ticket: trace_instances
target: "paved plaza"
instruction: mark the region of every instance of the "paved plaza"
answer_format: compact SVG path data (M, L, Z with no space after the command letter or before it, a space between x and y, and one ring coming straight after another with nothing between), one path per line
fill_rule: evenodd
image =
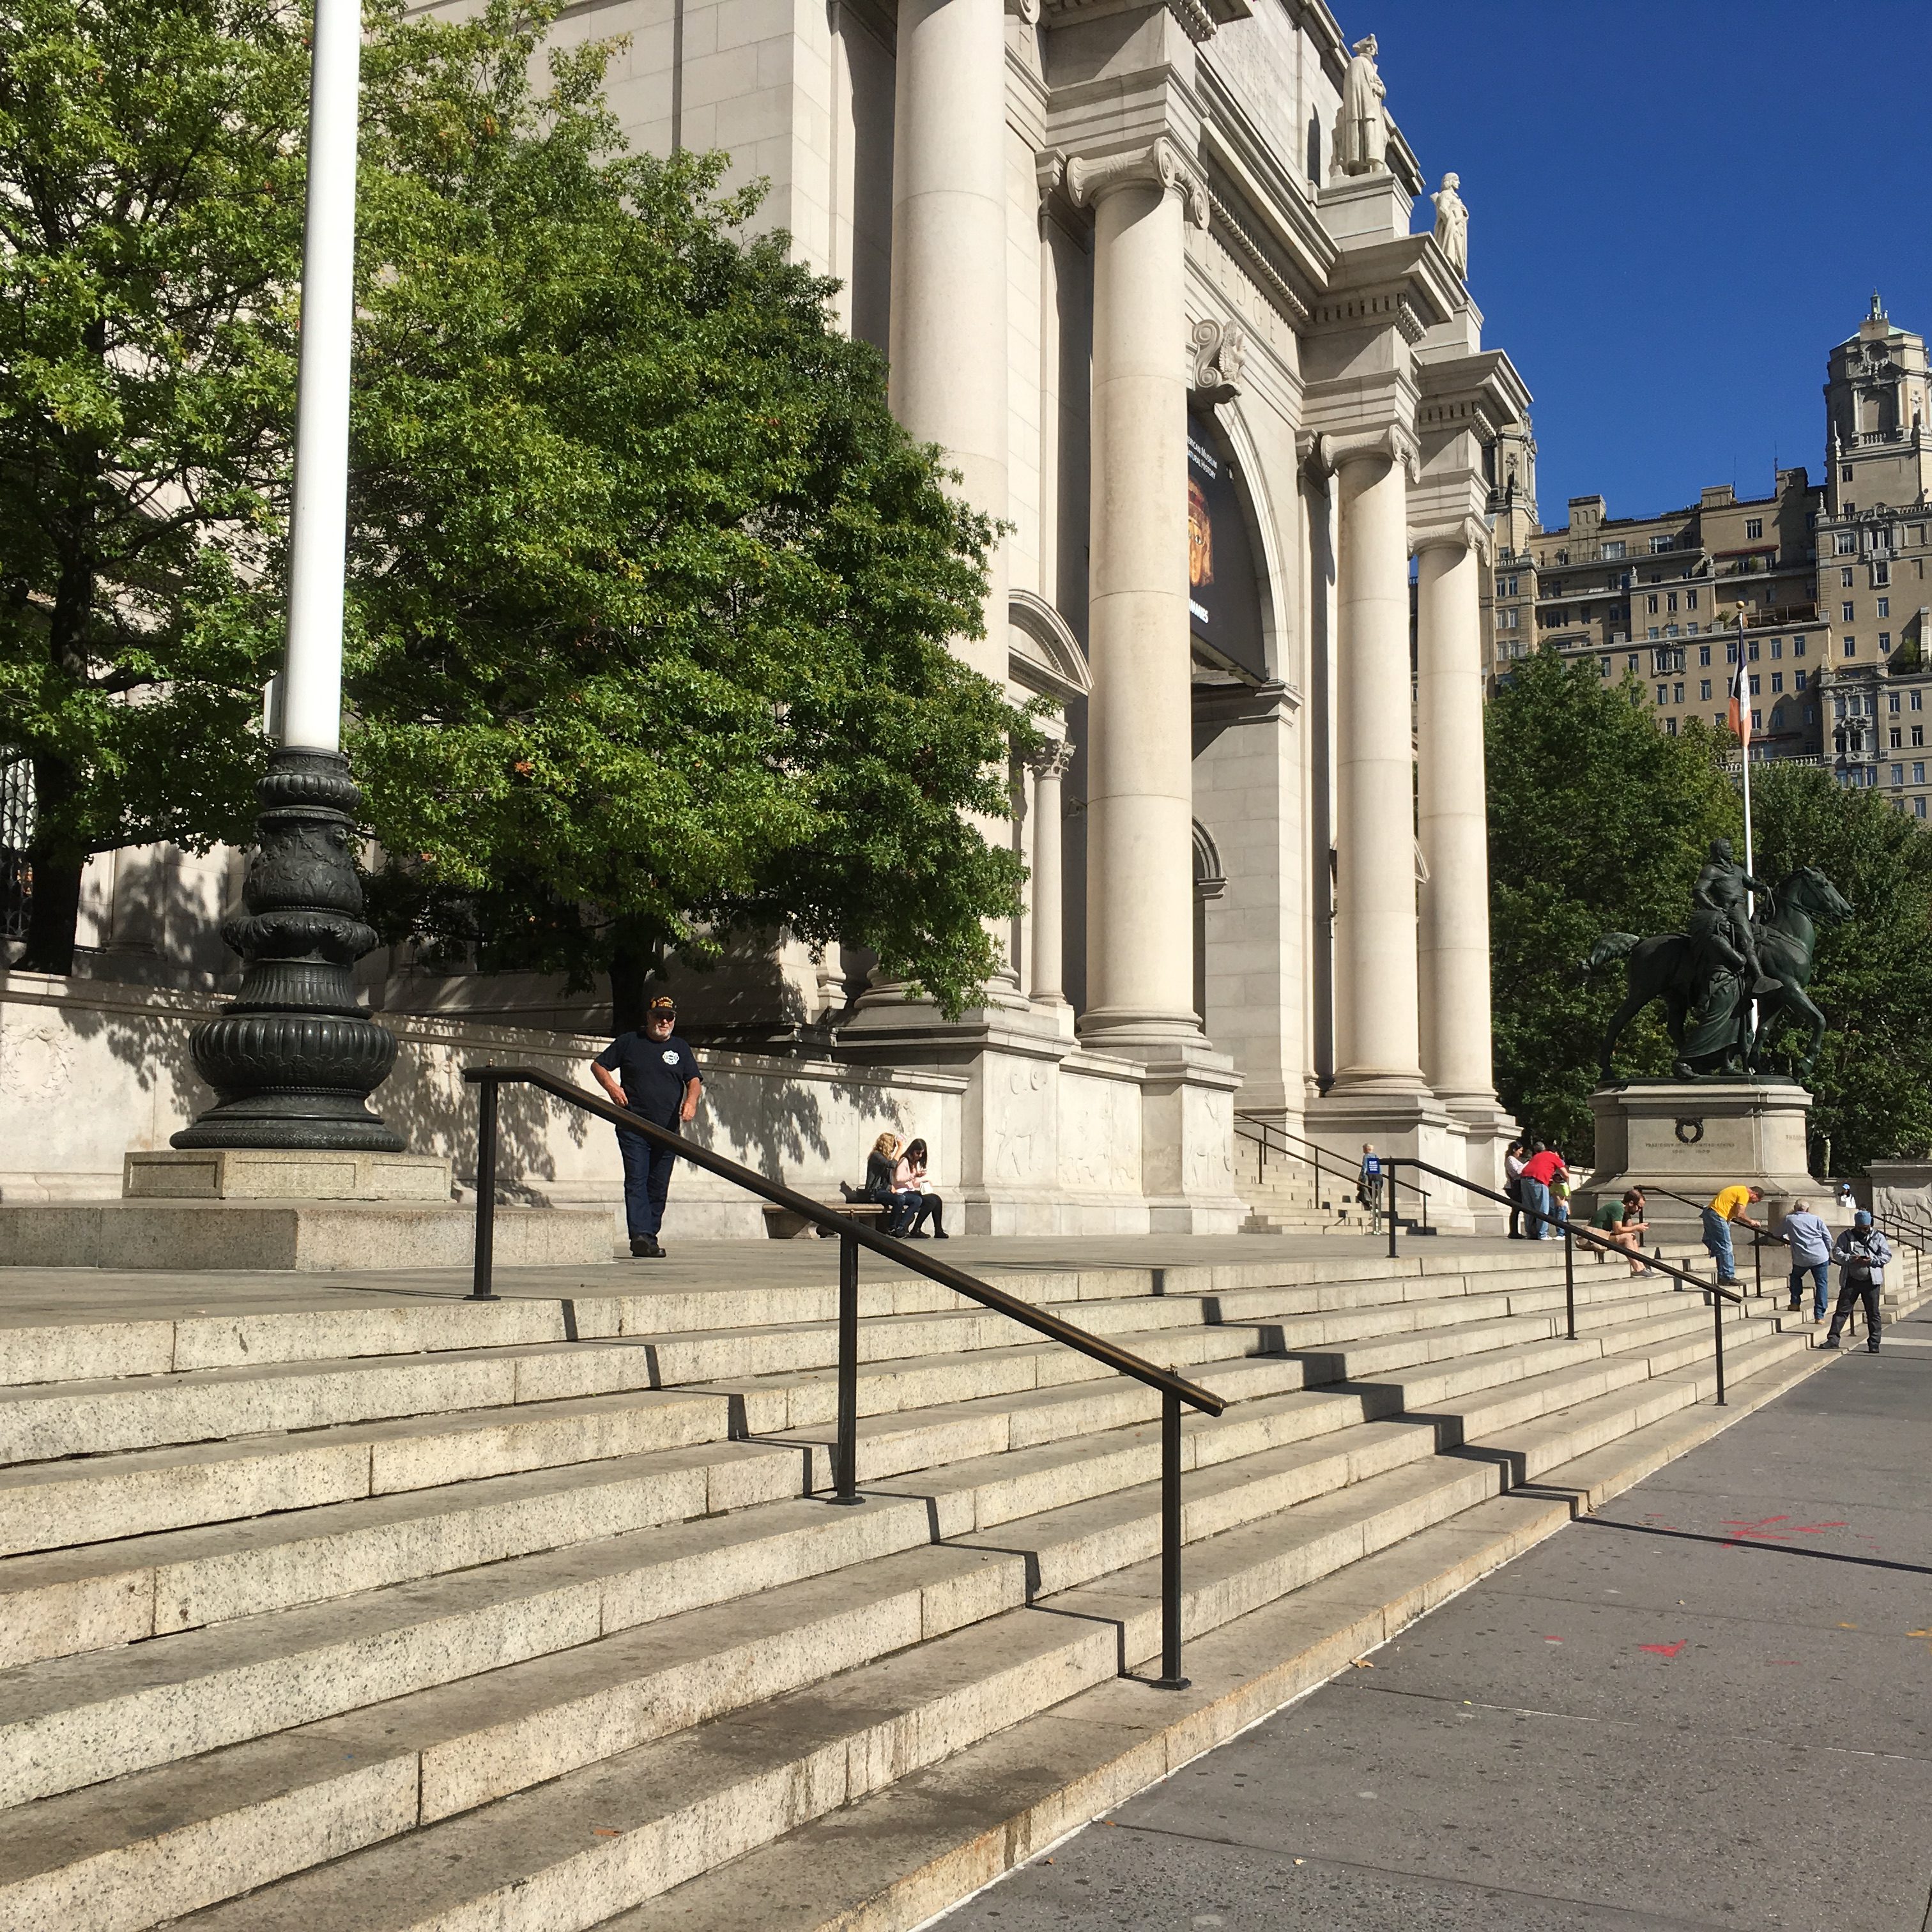
M1932 1873L1932 1505L1924 1477L1932 1440L1932 1316L1903 1322L1876 1360L1859 1350L1489 1577L1328 1684L1078 1833L946 1918L946 1932L1084 1932L1118 1926L1245 1932L1480 1928L1486 1932L1706 1927L1802 1928L1802 1932L1922 1932Z

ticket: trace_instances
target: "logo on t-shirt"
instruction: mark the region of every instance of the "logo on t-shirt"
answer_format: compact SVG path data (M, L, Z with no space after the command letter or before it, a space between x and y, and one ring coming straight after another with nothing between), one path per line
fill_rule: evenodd
M665 1065L674 1066L680 1063L680 1055L676 1050L667 1049L662 1053L661 1058Z

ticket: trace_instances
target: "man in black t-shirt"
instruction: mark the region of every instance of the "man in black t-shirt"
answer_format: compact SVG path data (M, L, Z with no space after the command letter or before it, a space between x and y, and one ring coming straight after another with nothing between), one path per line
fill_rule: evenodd
M703 1085L699 1070L688 1044L675 1034L675 1003L662 994L648 1002L644 1028L620 1034L592 1064L596 1078L616 1103L654 1124L674 1131L694 1118ZM624 1169L626 1208L632 1256L662 1258L664 1251L658 1241L675 1154L640 1134L620 1127L617 1137Z

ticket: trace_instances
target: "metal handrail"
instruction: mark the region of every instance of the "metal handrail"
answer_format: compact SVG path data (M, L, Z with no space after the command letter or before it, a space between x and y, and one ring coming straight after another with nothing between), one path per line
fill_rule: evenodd
M1397 1168L1405 1166L1430 1174L1508 1208L1520 1208L1521 1213L1561 1231L1564 1240L1565 1289L1568 1340L1577 1340L1574 1290L1574 1243L1580 1239L1594 1247L1628 1258L1632 1252L1588 1229L1578 1229L1568 1219L1510 1200L1507 1196L1414 1156L1383 1156L1390 1181L1391 1205L1388 1251L1390 1259L1397 1258L1396 1228L1393 1203ZM1726 1406L1721 1309L1726 1300L1743 1306L1744 1296L1664 1261L1660 1254L1646 1259L1646 1266L1697 1289L1712 1298L1717 1406Z
M1322 1183L1323 1156L1326 1154L1334 1175L1346 1186L1355 1184L1360 1169L1351 1168L1346 1159L1261 1115L1238 1112L1234 1114L1234 1130L1256 1142L1264 1155L1276 1150L1270 1148L1268 1136L1273 1135L1309 1150L1309 1154L1298 1154L1285 1146L1280 1150L1284 1157L1312 1166L1318 1193ZM1432 1234L1436 1232L1429 1222L1429 1195L1427 1190L1418 1188L1423 1203L1420 1220L1412 1223L1412 1232Z
M1156 1390L1162 1395L1162 1660L1160 1688L1184 1688L1189 1681L1180 1676L1180 1408L1183 1402L1212 1416L1224 1412L1226 1400L1102 1338L1087 1333L956 1268L873 1229L650 1120L536 1067L488 1066L465 1070L464 1080L480 1088L476 1227L471 1299L494 1300L494 1224L499 1090L506 1083L533 1086L737 1185L838 1238L840 1247L838 1421L834 1456L834 1502L852 1505L864 1502L856 1486L858 1253L864 1247Z

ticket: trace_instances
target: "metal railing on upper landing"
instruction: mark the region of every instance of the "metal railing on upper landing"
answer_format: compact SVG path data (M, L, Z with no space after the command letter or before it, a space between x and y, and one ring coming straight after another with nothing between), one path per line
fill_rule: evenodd
M1414 1156L1383 1156L1383 1164L1390 1194L1388 1251L1391 1259L1398 1258L1396 1195L1399 1169L1405 1168L1427 1174L1474 1195L1524 1215L1561 1234L1564 1240L1565 1301L1568 1339L1577 1340L1574 1272L1575 1244L1580 1240L1606 1252L1642 1262L1649 1270L1675 1278L1681 1286L1696 1289L1709 1298L1714 1318L1714 1348L1717 1404L1726 1405L1723 1325L1724 1304L1728 1301L1743 1308L1744 1296L1656 1256L1646 1257L1593 1229L1577 1228L1564 1217L1510 1200L1508 1196Z
M1270 1157L1312 1168L1318 1206L1324 1174L1333 1177L1344 1196L1358 1187L1359 1168L1328 1149L1288 1130L1267 1117L1236 1113L1234 1118L1234 1132L1253 1143L1258 1149L1258 1180L1265 1178L1266 1164ZM1409 1223L1409 1232L1432 1235L1436 1232L1429 1220L1429 1192L1417 1187L1421 1204L1420 1216Z
M855 1224L851 1218L609 1101L533 1066L486 1066L466 1070L465 1081L480 1088L473 1299L495 1299L493 1281L498 1099L504 1084L529 1085L632 1133L798 1216L840 1241L837 1418L832 1501L850 1505L864 1502L856 1484L859 1253L866 1248L1160 1392L1162 1401L1162 1688L1185 1688L1180 1672L1180 1422L1183 1403L1212 1416L1223 1412L1225 1400L1174 1373L1076 1327L894 1237Z

